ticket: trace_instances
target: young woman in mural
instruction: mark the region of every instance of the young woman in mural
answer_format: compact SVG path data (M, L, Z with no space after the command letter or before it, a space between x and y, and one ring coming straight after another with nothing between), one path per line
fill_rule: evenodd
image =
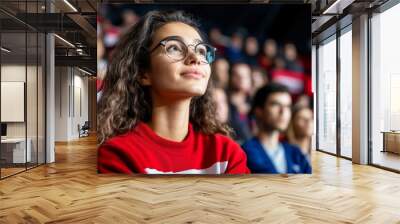
M98 111L98 173L186 174L242 174L249 173L246 163L246 156L238 144L229 138L230 129L218 121L210 92L212 87L210 80L211 69L210 65L215 59L215 48L205 42L204 35L200 32L199 27L191 17L180 11L172 12L151 11L144 16L122 39L116 49L104 80L103 94L99 102Z

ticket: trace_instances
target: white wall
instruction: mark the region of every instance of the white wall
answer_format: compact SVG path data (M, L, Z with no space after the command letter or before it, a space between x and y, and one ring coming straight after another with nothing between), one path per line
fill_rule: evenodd
M68 93L69 82L70 83L68 73L69 69L66 67L55 67L55 141L68 141L68 116L69 118L68 109L69 107L68 102L69 98Z
M88 78L84 76L84 73L80 72L78 69L70 67L56 67L56 78L55 109L56 130L55 137L55 141L67 141L79 138L78 128L78 124L83 125L88 119Z

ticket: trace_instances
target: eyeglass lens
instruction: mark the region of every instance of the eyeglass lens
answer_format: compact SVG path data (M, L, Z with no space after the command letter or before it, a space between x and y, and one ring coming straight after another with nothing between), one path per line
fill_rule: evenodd
M171 58L175 60L182 60L187 57L186 56L188 52L188 47L182 42L178 40L167 40L165 44L165 48L167 55ZM214 48L209 45L202 43L198 44L197 44L195 48L195 52L199 57L202 63L210 63L214 60L215 56L215 52Z

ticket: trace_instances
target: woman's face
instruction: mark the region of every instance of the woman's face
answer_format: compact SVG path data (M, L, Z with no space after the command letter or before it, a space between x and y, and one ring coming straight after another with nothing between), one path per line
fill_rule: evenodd
M277 53L277 49L276 42L274 41L275 40L269 39L265 41L264 46L264 51L265 55L266 55L271 58L275 57Z
M221 59L216 60L213 65L214 69L215 70L213 70L223 88L226 86L229 80L229 63L223 58L219 58Z
M268 81L266 75L261 72L262 71L257 70L253 70L251 76L252 77L253 89L256 90L267 84Z
M219 88L215 89L214 90L212 93L213 98L216 105L216 116L219 121L223 123L226 123L228 120L229 112L227 98L226 94L223 89Z
M203 95L206 91L211 71L210 65L201 62L199 56L194 53L194 46L199 42L203 42L198 32L192 27L186 24L178 22L173 22L164 25L156 31L150 49L152 49L159 44L161 40L171 36L178 36L186 45L190 45L187 57L183 60L177 61L170 58L162 45L158 46L150 55L150 70L146 72L142 80L142 84L151 86L153 94L167 98L185 98Z
M308 137L312 136L313 132L313 113L311 109L306 108L299 111L294 118L293 123L293 127L296 134L296 136L303 137Z
M292 61L296 60L297 56L297 50L295 45L293 44L286 44L284 48L285 57L290 61Z
M246 39L246 43L245 48L247 54L251 56L255 56L258 52L258 42L256 38L254 37L249 37Z
M246 64L236 64L232 69L232 84L234 89L247 93L251 91L252 85L251 75L251 71L250 67Z

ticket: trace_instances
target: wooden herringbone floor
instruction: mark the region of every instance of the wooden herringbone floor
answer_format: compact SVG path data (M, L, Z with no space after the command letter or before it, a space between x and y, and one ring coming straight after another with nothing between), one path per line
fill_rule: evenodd
M57 144L56 153L56 163L39 167L24 173L0 181L0 223L164 223L374 223L400 223L400 175L368 166L354 165L349 161L321 153L313 152L313 175L280 176L276 175L254 176L196 177L162 177L158 176L144 177L134 177L122 175L96 175L96 153L95 138L91 137L67 144Z

